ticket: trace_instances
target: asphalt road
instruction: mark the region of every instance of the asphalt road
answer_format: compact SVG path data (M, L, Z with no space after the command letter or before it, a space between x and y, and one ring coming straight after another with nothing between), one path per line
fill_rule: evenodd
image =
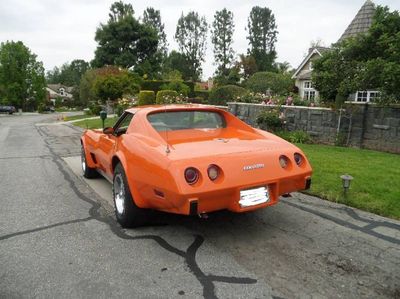
M283 200L276 206L248 214L214 213L207 219L161 214L154 214L154 225L134 230L121 229L114 218L111 202L111 186L103 179L85 181L79 173L78 159L80 130L65 124L56 124L56 115L0 115L0 298L180 298L400 298L400 222L384 218L301 194Z

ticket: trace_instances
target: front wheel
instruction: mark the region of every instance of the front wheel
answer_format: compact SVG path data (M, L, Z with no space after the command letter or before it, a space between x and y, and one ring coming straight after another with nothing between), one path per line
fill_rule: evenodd
M123 227L136 227L146 225L148 216L147 210L141 208L136 205L133 198L129 188L124 170L121 164L118 164L114 170L113 187L113 195L115 210L116 217L119 224Z

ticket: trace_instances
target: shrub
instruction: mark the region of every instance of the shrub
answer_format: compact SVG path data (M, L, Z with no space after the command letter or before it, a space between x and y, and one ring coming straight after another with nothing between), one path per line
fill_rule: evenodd
M265 94L249 92L245 94L239 97L238 97L237 101L239 102L250 103L263 103L264 101L265 100L269 98Z
M309 143L307 144L313 143L312 140L311 136L306 132L304 131L279 131L275 134L282 138L292 143L298 143L302 144Z
M211 92L210 92L208 101L210 104L217 105L225 105L230 101L236 101L238 97L240 97L247 93L246 89L243 88L235 85L228 85L224 86L214 88Z
M167 84L165 84L161 85L160 89L163 90L175 91L179 94L186 96L190 93L190 89L186 84L181 81L177 80L173 80L175 81L172 81Z
M257 116L256 121L260 128L266 130L271 131L275 131L279 129L282 129L282 120L280 116L279 110L275 109L266 109L268 110L264 110Z
M144 80L141 84L141 90L149 90L154 91L156 94L158 91L163 89L162 87L163 85L167 85L173 81L165 80ZM178 81L185 85L189 88L187 95L192 96L194 92L194 84L193 82L185 81ZM166 87L166 89L172 89L167 87Z
M156 104L171 104L176 102L176 98L178 97L178 93L174 90L159 90L156 97Z
M251 91L261 93L265 93L270 92L273 94L278 95L287 94L293 90L294 82L290 74L285 74L269 72L257 72L248 79L246 83L246 87L250 89Z
M43 113L44 112L46 107L44 103L39 103L38 106L38 113Z
M143 90L139 92L138 100L138 104L139 106L146 105L150 105L155 104L155 92L151 90Z
M89 104L90 114L98 116L99 115L101 110L102 110L102 107L96 103L94 102L92 102Z
M203 98L203 102L208 102L210 92L207 90L197 90L193 93L195 94L195 98Z

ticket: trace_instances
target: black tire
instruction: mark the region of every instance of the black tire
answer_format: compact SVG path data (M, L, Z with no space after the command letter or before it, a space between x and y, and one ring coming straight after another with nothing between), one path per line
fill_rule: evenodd
M81 147L81 165L83 176L88 179L98 177L98 173L95 168L91 168L88 166L86 160L87 162L85 151L83 145Z
M114 203L115 213L118 222L122 227L127 228L137 227L146 225L148 222L148 210L138 207L135 203L129 188L126 177L125 172L121 164L119 162L115 168L114 172L113 185L112 190Z

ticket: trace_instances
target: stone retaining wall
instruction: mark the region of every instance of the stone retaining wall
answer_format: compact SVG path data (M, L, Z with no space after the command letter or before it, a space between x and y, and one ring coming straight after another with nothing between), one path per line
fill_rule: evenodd
M280 109L284 116L286 129L290 131L301 130L307 132L316 142L330 144L338 144L389 152L400 153L400 107L379 107L370 104L346 103L342 110L334 110L327 108L292 106L268 106L261 104L233 103L228 103L229 111L247 123L253 126L257 126L256 119L258 114L265 109Z

